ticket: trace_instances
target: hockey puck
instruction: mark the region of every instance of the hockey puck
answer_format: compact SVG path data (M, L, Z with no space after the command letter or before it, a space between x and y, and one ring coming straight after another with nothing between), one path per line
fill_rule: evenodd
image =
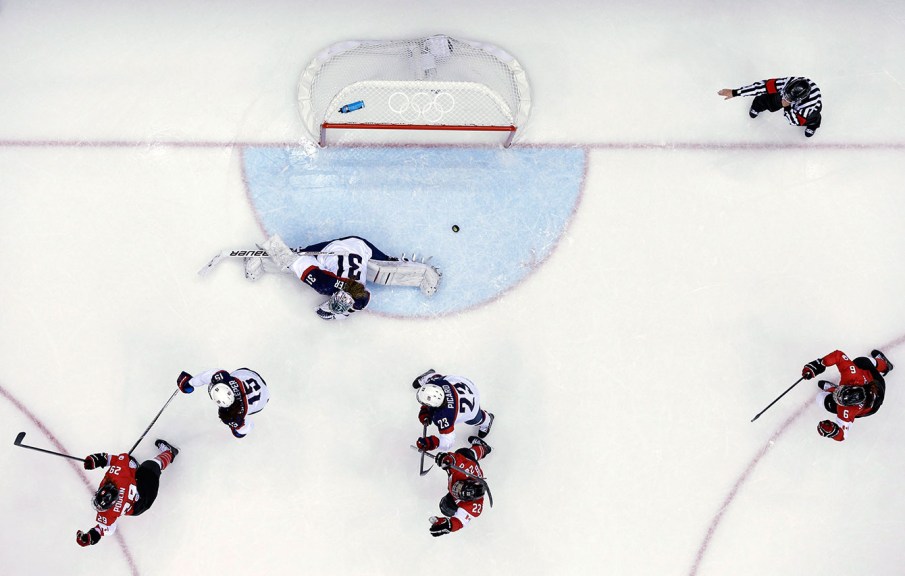
M452 228L451 228L454 233L458 233L460 229L461 228L457 225L453 225Z

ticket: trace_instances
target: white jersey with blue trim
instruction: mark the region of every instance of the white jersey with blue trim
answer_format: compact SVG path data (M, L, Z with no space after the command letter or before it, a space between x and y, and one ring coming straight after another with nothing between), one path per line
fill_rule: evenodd
M456 376L445 376L440 379L436 379L429 382L440 387L444 394L444 404L432 410L430 415L432 422L438 427L439 451L447 451L452 447L455 440L455 424L476 424L481 415L480 400L479 392L475 384L467 378Z
M367 271L368 263L373 254L372 250L361 238L351 237L332 241L322 248L320 255L302 255L289 266L298 278L303 278L311 267L316 267L339 278L353 279L365 285L367 281Z
M270 392L263 378L256 372L247 368L241 368L231 372L230 376L241 382L242 386L237 388L243 397L238 399L248 407L243 416L243 424L234 430L237 433L244 436L254 429L254 422L246 417L262 411L270 399ZM219 370L209 370L194 376L189 383L196 388L202 387L206 388L211 384L213 375Z
M246 415L251 415L261 411L269 401L270 397L269 389L260 374L248 368L241 368L231 372L229 375L243 382L243 387L244 399L247 403L248 409ZM202 387L206 388L211 384L213 375L220 370L208 370L195 376L190 380L190 384L197 388Z

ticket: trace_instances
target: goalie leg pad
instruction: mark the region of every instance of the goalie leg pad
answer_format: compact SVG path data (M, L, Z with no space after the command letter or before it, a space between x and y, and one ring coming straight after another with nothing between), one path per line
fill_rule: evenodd
M408 260L404 256L402 260L394 261L379 261L372 259L368 261L368 282L383 285L420 287L422 293L428 296L432 295L436 292L442 275L438 269L430 265L425 261Z

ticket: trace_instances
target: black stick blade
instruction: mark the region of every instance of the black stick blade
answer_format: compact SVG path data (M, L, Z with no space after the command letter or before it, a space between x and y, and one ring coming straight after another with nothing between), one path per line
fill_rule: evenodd
M14 445L19 446L20 446L26 434L25 432L19 432L16 437L14 441Z

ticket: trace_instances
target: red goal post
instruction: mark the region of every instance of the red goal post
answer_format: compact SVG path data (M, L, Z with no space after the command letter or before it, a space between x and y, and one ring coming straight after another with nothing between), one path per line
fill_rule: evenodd
M504 147L510 146L527 120L530 110L530 90L525 72L515 58L496 46L439 35L421 39L397 41L348 41L332 45L318 54L300 77L298 98L302 120L312 139L322 146L326 145L329 131L344 132L346 142L356 140L355 134L363 130L374 131L386 130L491 133L504 133Z

